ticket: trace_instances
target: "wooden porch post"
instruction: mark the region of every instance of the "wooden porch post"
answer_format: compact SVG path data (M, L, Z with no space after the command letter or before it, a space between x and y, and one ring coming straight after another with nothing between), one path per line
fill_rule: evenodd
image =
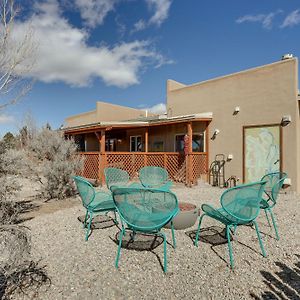
M206 156L206 166L207 178L207 182L209 182L209 153L209 126L210 122L206 122L205 139L205 146L206 150L205 148Z
M188 148L187 165L187 183L190 188L192 184L192 139L193 135L192 126L192 122L188 122L187 125L187 133L189 138L188 141Z
M144 158L144 165L147 166L148 162L148 156L147 158L148 152L148 128L146 128L145 131L145 147L144 151L145 149L144 153L145 151Z
M100 173L102 186L106 185L105 184L104 168L106 167L106 161L105 144L105 130L101 130L100 143L100 153L101 161L100 166L101 166L99 171Z
M106 165L106 161L105 146L105 130L101 130L101 133L95 132L95 134L97 137L99 145L99 153L98 172L98 176L101 183L103 185L105 184L104 169Z

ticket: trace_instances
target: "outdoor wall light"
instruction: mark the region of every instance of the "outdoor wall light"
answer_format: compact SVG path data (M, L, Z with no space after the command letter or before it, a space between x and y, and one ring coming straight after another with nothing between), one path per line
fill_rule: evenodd
M233 154L228 154L227 159L227 161L231 161L233 158Z
M235 115L239 113L240 109L240 107L238 106L236 106L233 113Z
M219 133L221 131L219 129L215 129L213 134L211 138L213 141Z
M281 122L281 126L284 126L282 127L286 126L291 123L291 116L289 115L285 115L287 116L283 116Z
M285 178L283 184L283 186L282 186L284 189L290 187L291 185L291 179L289 178Z

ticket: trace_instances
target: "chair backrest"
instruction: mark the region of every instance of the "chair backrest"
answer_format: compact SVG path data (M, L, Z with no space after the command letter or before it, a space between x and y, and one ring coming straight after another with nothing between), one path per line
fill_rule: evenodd
M221 204L224 210L230 215L239 220L244 221L251 221L255 219L258 215L260 210L260 202L262 198L262 195L266 181L261 181L248 184L240 185L229 189L224 192L221 197Z
M168 181L168 172L163 168L155 166L147 166L142 168L141 168L139 172L139 178L143 186L151 188L154 187L158 187L162 185Z
M129 175L127 172L121 169L117 168L105 168L104 171L107 188L110 189L112 185L113 186L126 186L130 180Z
M75 176L73 177L72 177L75 182L76 185L84 207L88 207L94 199L95 197L95 190L91 183L79 176Z
M129 227L136 230L145 231L157 230L169 222L178 211L178 201L176 196L174 193L152 189L151 190L142 188L114 188L112 193L115 205L121 217Z
M266 185L265 186L265 193L270 197L270 201L271 199L275 205L276 203L280 189L281 189L284 181L287 177L287 174L283 172L272 172L274 173L269 173L263 176L261 180L267 181Z

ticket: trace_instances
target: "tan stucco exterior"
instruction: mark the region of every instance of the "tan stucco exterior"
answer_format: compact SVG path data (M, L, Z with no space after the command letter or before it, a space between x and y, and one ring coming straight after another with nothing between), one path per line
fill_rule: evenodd
M300 193L300 126L298 92L298 60L294 58L226 76L190 85L183 85L172 80L167 81L167 107L169 116L181 115L204 111L213 111L213 119L209 126L212 133L216 129L221 130L214 141L209 138L209 161L212 162L216 154L221 153L226 155L233 154L234 159L226 164L226 178L231 175L235 175L242 179L243 159L243 126L280 123L283 115L291 115L292 122L287 126L282 128L282 169L287 172L292 181L292 189ZM240 112L234 116L233 112L236 106L240 106Z
M143 110L137 109L124 106L117 105L98 101L96 104L96 110L68 117L65 121L65 127L72 127L106 121L119 121L135 119L137 118L146 116L146 114L150 114Z

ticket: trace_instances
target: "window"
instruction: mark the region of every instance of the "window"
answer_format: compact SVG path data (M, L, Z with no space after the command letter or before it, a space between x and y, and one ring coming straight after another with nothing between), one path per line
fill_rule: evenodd
M204 142L204 133L196 133L198 134L193 134L192 147L192 151L195 152L203 152L205 151ZM175 152L184 152L184 134L179 134L175 136Z
M111 152L116 151L116 144L117 140L115 139L114 139L108 138L110 139L106 139L105 144L105 151Z
M142 150L142 140L141 136L130 136L130 151L133 152L141 152Z
M77 151L81 152L85 152L86 148L86 144L85 137L84 135L75 135L75 138L74 136L75 143L77 147Z

